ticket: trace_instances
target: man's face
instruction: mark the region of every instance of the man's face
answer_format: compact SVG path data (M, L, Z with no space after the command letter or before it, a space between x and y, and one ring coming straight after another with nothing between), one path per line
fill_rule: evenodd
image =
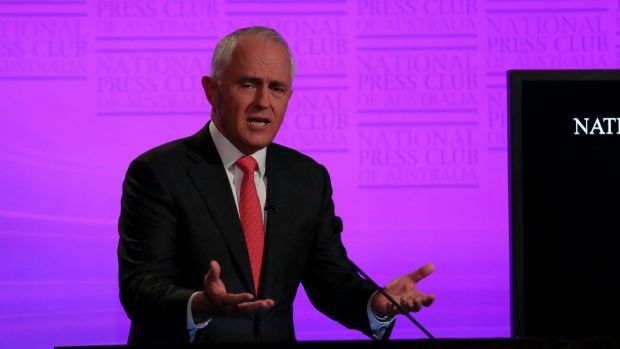
M249 155L270 144L273 140L282 123L292 91L291 63L289 55L284 47L268 39L252 37L240 37L229 63L224 69L218 83L211 78L203 78L203 86L213 109L212 119L215 125L224 136L244 154Z

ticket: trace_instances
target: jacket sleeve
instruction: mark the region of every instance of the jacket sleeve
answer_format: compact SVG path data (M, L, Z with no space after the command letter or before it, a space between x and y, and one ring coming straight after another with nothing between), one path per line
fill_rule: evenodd
M177 341L189 341L186 327L186 309L189 298L194 291L174 285L177 275L177 253L175 241L177 237L177 225L174 202L149 164L140 158L131 162L125 178L121 203L121 210L118 227L119 231L118 257L120 297L123 306L128 316L132 321L132 332L135 323L149 324L148 328L160 328Z
M303 285L313 305L325 315L349 328L359 330L370 337L374 338L371 333L367 310L368 301L374 291L373 287L366 281L361 278L350 264L341 241L342 222L340 218L335 216L331 185L329 176L325 168L321 166L322 174L323 197L316 225L316 236L307 269L302 280Z

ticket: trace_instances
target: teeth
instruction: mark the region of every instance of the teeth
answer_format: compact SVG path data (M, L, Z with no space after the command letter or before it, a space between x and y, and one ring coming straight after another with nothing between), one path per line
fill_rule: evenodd
M265 126L266 124L266 122L262 121L250 121L250 124L254 126Z

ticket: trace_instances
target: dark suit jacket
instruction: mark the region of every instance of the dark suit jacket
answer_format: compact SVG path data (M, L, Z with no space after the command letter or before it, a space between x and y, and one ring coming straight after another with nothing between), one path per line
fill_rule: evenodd
M160 146L138 157L129 166L123 186L122 208L119 223L120 240L118 249L120 293L121 302L131 321L129 343L187 343L186 306L191 293L201 290L211 260L217 260L222 268L221 278L230 293L255 292L244 237L226 173L206 125L196 135ZM298 287L302 283L313 305L326 315L347 327L360 330L370 336L366 305L374 289L351 270L341 246L339 234L342 228L339 218L335 216L329 175L324 167L313 160L289 148L273 144L267 148L266 167L268 212L260 297L275 299L275 306L262 314L213 318L206 328L197 332L195 342L225 341L286 341L295 339L292 306Z

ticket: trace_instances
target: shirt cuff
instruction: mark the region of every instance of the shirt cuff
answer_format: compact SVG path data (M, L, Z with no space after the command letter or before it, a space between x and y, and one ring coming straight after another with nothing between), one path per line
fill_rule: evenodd
M190 297L187 304L186 317L186 328L189 333L189 342L192 343L194 339L196 331L206 327L212 319L210 318L202 322L197 324L193 321L193 317L192 313L191 308L192 301L195 296L201 292L194 292Z
M367 313L369 321L371 333L375 339L382 339L385 333L385 332L395 319L395 315L387 318L382 318L378 316L372 311L371 304L372 300L379 291L375 291L370 297L367 303Z

